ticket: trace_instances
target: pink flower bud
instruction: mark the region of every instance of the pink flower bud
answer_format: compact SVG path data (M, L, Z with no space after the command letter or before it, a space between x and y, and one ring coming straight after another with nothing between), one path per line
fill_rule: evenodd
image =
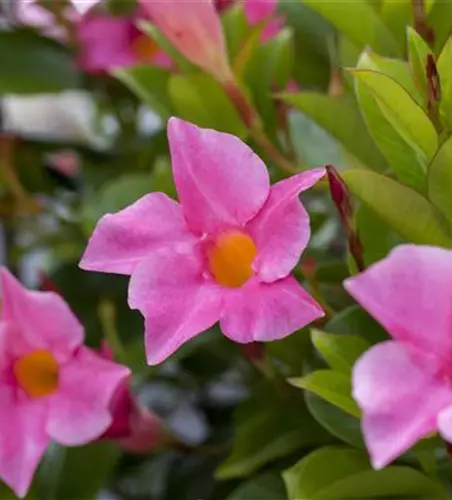
M138 0L141 6L151 19L153 23L162 33L181 53L188 60L211 74L218 80L223 83L232 79L232 73L227 58L225 41L219 16L212 0L162 0L158 1Z

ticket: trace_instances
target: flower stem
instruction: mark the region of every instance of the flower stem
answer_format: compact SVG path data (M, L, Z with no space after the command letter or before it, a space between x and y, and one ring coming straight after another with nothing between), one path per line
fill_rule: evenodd
M114 355L114 359L121 361L124 353L124 350L117 331L116 324L116 312L114 304L109 298L104 297L100 299L98 307L98 315L102 328L104 336L107 341L109 346L112 350Z

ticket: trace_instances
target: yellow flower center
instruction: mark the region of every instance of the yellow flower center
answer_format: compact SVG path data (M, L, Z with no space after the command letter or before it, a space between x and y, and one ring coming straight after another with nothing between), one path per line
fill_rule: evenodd
M13 368L14 374L19 385L29 396L37 398L49 395L57 389L59 374L59 366L57 361L51 352L47 350L36 350L22 357L15 362Z
M159 47L154 40L143 34L138 34L135 38L132 43L132 50L141 61L151 61L155 56L159 49Z
M237 231L227 233L223 234L216 239L215 243L208 253L209 266L211 273L217 282L225 286L233 288L239 287L246 283L253 275L252 264L257 252L257 249L251 237L244 233Z

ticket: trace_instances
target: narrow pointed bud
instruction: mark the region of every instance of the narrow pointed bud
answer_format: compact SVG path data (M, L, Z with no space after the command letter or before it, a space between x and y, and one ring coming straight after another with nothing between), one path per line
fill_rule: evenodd
M362 244L357 231L354 219L350 193L345 183L335 168L331 165L326 165L327 174L331 196L337 208L347 236L349 250L356 264L358 270L361 271L365 269Z
M157 1L139 0L140 5L147 14L153 23L161 32L180 52L186 59L208 72L223 84L233 79L232 71L227 58L226 46L219 15L212 0L199 0L195 1L185 0L161 0Z
M439 133L442 129L439 114L439 104L441 100L441 89L440 80L435 60L432 54L428 54L425 68L427 80L427 108L429 116Z

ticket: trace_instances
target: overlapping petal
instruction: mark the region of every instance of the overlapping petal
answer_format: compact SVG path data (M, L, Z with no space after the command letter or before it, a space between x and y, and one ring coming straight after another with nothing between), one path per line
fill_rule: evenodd
M62 298L54 292L40 292L27 290L3 267L1 273L2 295L2 319L14 327L20 335L24 345L28 345L29 349L45 349L50 350L61 360L66 359L82 343L84 335L83 327Z
M232 227L241 227L257 213L267 199L269 192L269 178L267 170L261 159L245 144L235 136L207 129L202 129L176 118L171 118L168 125L168 133L175 181L180 200L189 226L198 233L213 233Z
M46 430L50 437L61 444L70 445L79 445L84 444L100 436L108 427L112 420L110 412L110 403L117 389L130 375L130 371L125 367L104 359L89 349L81 346L75 356L65 365L60 368L58 391L51 398L49 402L49 416L46 426Z
M313 186L325 173L323 167L298 174L277 183L271 187L269 197L258 215L249 223L248 228L258 249L258 254L253 264L254 269L263 281L270 282L287 276L297 263L310 238L310 230L309 217L298 198L299 194Z
M450 362L452 358L452 316L450 312L452 301L452 251L434 247L410 245L400 245L387 258L375 264L363 273L347 280L344 285L347 290L371 315L385 327L395 340L410 342L420 350L431 354L443 362L436 362L437 367L452 373Z
M39 462L51 440L45 432L45 423L47 411L46 405L42 405L40 401L32 400L18 401L13 387L1 386L0 394L0 477L8 484L18 497L22 498L26 495Z
M256 279L250 280L243 288L232 290L226 294L224 312L220 321L221 329L226 336L239 343L247 343L255 341L268 341L282 338L305 326L324 315L323 311L315 301L301 286L294 278L290 276L270 284L261 283Z
M362 421L363 434L375 468L382 468L408 449L420 439L436 429L436 416L442 409L452 404L452 389L447 381L434 376L424 367L435 360L421 351L414 353L411 345L405 345L401 342L387 341L373 347L358 360L353 371L353 396L365 414Z
M80 264L81 269L119 273L128 275L132 273L140 261L154 251L167 246L191 244L195 241L195 237L188 231L180 205L163 193L152 193L143 197L128 207L114 214L107 214L99 221L86 249Z
M174 352L183 344L217 322L222 312L222 289L217 285L204 279L202 258L194 251L187 252L166 248L152 254L138 266L131 279L129 289L129 304L131 308L139 309L145 317L145 338L148 363L152 365L160 363Z

